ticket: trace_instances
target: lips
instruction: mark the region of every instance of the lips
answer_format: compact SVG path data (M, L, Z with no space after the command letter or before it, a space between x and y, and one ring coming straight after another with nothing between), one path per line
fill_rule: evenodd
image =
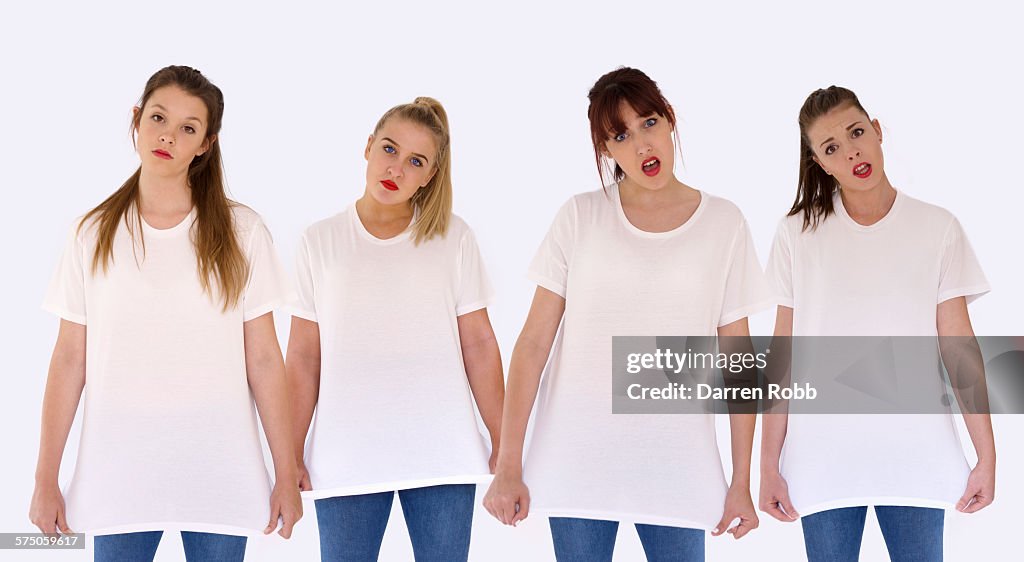
M660 171L660 161L656 157L652 157L643 161L642 166L642 170L644 174L650 177L656 176Z
M167 160L173 159L170 153L161 149L157 149L152 151L152 152L156 157Z
M858 178L862 179L866 178L870 176L872 172L872 168L870 164L866 162L861 162L854 167L852 171L853 175Z
M383 180L379 183L386 189L390 191L397 191L398 187L396 183L391 180Z

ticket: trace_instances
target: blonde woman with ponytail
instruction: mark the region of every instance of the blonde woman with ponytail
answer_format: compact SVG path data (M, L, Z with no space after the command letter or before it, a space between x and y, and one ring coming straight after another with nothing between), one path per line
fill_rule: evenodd
M366 179L364 196L339 214L310 226L303 234L297 255L299 298L294 308L286 363L293 408L299 486L316 504L322 561L371 561L377 558L397 490L417 562L467 560L476 484L487 480L493 470L500 432L503 380L499 350L486 312L492 293L473 233L452 211L451 158L448 118L439 101L423 97L388 110L379 120L365 147ZM490 436L489 444L479 430L473 402ZM303 447L315 408L316 416L307 445Z
M282 536L288 538L303 509L297 492L283 364L271 311L288 300L287 284L267 230L256 212L226 198L218 137L224 110L223 93L196 69L170 65L150 77L130 126L142 164L117 191L75 223L43 305L61 318L44 397L40 448L30 518L44 532L84 532L95 535L95 561L153 560L164 530L181 530L187 560L243 560L247 535L272 532L283 518ZM85 395L81 441L73 478L63 493L58 486L59 463L81 394ZM271 490L252 404L254 397L274 459L276 483Z

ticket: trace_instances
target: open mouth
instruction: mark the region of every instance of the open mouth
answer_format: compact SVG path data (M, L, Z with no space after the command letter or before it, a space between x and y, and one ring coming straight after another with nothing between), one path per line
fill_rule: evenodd
M396 183L391 180L383 180L379 183L386 189L393 191L397 191L398 187Z
M862 179L871 176L872 168L870 164L866 162L863 162L854 167L852 171L855 176Z
M660 161L656 158L653 157L646 160L642 163L642 170L645 175L652 177L658 174L660 170Z
M173 158L168 152L160 149L158 149L151 152L159 158L169 160Z

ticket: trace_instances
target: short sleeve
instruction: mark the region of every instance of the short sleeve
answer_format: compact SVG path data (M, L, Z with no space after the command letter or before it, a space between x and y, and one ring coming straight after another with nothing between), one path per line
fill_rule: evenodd
M793 260L792 243L789 231L787 218L783 218L779 223L770 252L766 269L767 282L777 305L785 306L790 308L794 308L793 287Z
M990 286L974 252L958 220L954 218L947 231L942 254L937 303L961 296L965 296L968 303L972 302L979 297L990 291Z
M250 269L249 277L243 297L243 321L249 321L280 307L293 299L290 285L275 249L270 232L261 221L256 221L252 228L246 253Z
M527 275L528 279L540 286L566 298L569 265L575 240L577 220L577 209L575 197L564 204L557 214L547 234L542 242L529 267Z
M494 292L487 275L477 242L472 231L467 228L460 241L459 252L457 263L458 271L458 286L456 294L456 315L460 316L487 307L493 299Z
M295 297L290 304L289 308L291 315L311 321L317 322L315 299L315 287L313 279L312 262L310 256L310 247L306 233L301 238L296 254L296 292Z
M86 325L85 272L84 268L85 258L85 249L78 226L77 220L69 232L63 252L57 267L52 276L43 303L43 309L53 313L59 317L78 324Z
M724 326L770 307L773 302L746 221L742 219L732 247L721 312L717 326Z

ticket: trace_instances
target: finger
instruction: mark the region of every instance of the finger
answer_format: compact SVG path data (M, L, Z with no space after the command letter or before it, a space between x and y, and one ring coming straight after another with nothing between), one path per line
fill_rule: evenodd
M788 493L781 498L779 503L786 515L789 521L795 521L799 516L788 495Z
M499 521L504 525L509 525L511 517L508 513L509 509L506 501L499 501L496 509L498 516Z
M66 521L66 513L62 510L58 511L57 520L57 526L63 534L71 534L73 533L68 525Z
M519 499L518 510L512 519L512 525L517 525L521 521L526 519L529 515L530 503L530 496L526 496Z
M965 512L965 510L975 496L975 492L972 488L968 488L963 495L956 504L956 508L958 511Z
M985 498L975 496L970 504L963 509L963 513L974 513L986 507L991 503Z
M280 530L279 530L278 534L285 539L289 539L291 537L293 528L296 522L297 522L297 518L293 515L287 515L283 517L283 523Z
M54 534L56 531L54 522L45 522L41 524L36 524L42 533L47 534Z
M716 525L711 532L712 536L720 536L728 529L728 525L734 517L728 514L724 514L722 518Z
M301 478L299 483L299 487L300 491L308 491L312 490L311 482L308 473L304 473Z
M770 515L774 518L780 521L785 522L792 522L793 519L782 509L778 503L777 503L762 511Z
M281 514L281 510L279 505L272 505L270 518L267 526L263 532L266 536L267 535L273 532L277 527L278 521Z

